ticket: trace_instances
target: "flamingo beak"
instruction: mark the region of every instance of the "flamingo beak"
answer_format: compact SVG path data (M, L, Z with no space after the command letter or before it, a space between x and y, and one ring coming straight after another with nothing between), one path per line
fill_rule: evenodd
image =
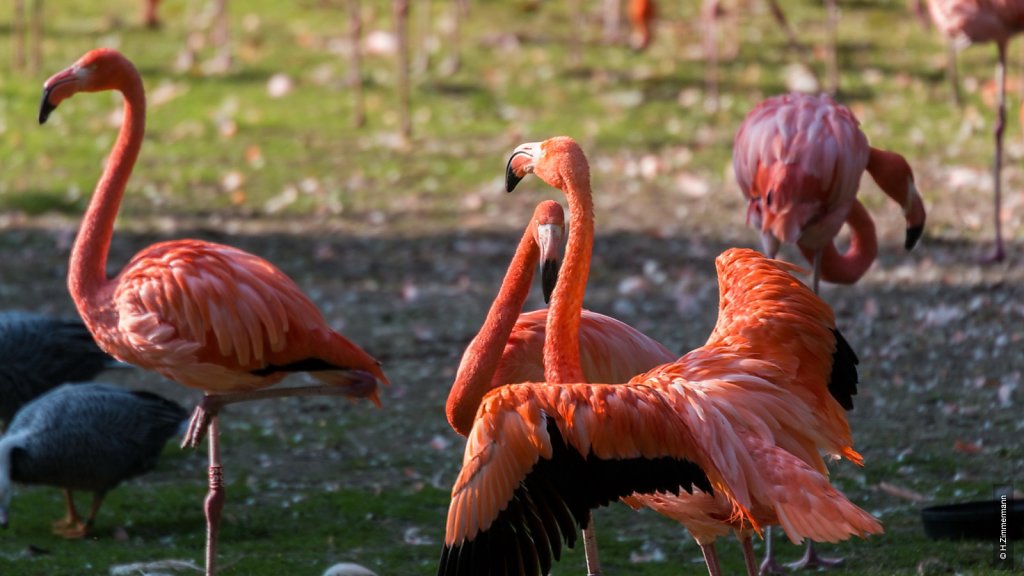
M52 75L45 83L44 82L38 117L39 124L44 124L48 119L52 111L65 99L75 92L74 85L84 73L77 65ZM64 86L71 89L57 91Z
M509 159L506 168L505 187L507 192L512 192L525 175L533 171L534 163L534 151L539 145L539 143L525 143L516 148Z
M553 224L537 225L537 236L540 252L542 287L545 303L549 303L552 294L557 282L560 266L564 236L564 227Z
M905 245L905 250L912 250L916 245L923 234L924 228L924 224L914 226L906 228Z
M49 98L52 91L52 87L44 87L40 105L38 118L39 124L45 124L51 112L56 109L57 105L50 102Z
M761 235L763 250L764 254L770 258L774 259L776 257L780 247L780 241L771 231L762 231Z

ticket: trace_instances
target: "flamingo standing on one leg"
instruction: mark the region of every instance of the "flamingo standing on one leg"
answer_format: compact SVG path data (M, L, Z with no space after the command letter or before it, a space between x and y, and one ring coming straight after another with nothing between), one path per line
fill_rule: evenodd
M928 0L929 10L936 27L961 46L969 44L990 41L996 43L998 54L996 81L998 88L998 109L994 132L995 142L995 155L993 168L995 247L988 260L1001 261L1005 256L1001 222L1001 183L1002 145L1006 116L1005 91L1006 57L1007 47L1012 37L1024 30L1024 1L1018 0Z
M101 348L121 360L152 370L180 383L207 392L192 419L184 445L196 446L209 426L210 488L205 507L207 519L207 574L215 573L216 536L224 495L218 449L217 411L226 404L245 400L293 395L328 394L368 398L379 404L378 384L387 382L377 360L330 328L317 308L288 277L264 259L231 247L197 240L179 240L155 244L138 253L114 278L106 278L106 265L117 212L143 140L145 123L145 97L141 78L130 61L114 49L91 50L70 67L50 77L44 84L39 120L42 124L60 103L79 92L120 91L125 99L125 112L120 131L86 213L71 254L68 278L69 290L81 316ZM307 372L322 382L322 386L264 390L293 372Z
M737 180L748 203L747 222L760 229L766 255L775 258L781 242L795 244L814 266L813 285L817 293L819 280L847 284L856 282L868 269L877 255L877 242L871 217L856 198L862 172L867 170L882 190L901 206L907 223L905 249L912 249L923 232L926 214L909 165L901 155L870 147L852 112L827 96L792 94L766 99L746 116L735 138L733 164ZM844 253L839 253L833 241L845 220L852 227L851 247Z
M817 394L811 389L788 393L769 379L784 377L783 366L798 373L809 388L831 373L834 386L848 389L856 383L852 356L836 355L834 347L839 340L827 306L787 274L784 264L769 261L748 250L733 250L718 258L724 291L719 323L707 346L620 385L552 384L560 372L580 372L578 325L593 236L592 204L585 156L572 139L557 138L519 147L509 162L507 187L511 189L526 172L534 172L549 184L563 189L569 199L572 223L563 272L571 281L558 283L549 313L544 353L548 383L503 386L485 395L467 445L463 469L453 491L445 548L438 574L486 574L492 569L550 569L551 558L559 556L563 538L571 546L575 539L574 523L583 524L589 517L589 509L633 492L658 492L657 484L666 483L674 490L691 483L699 487L708 483L690 473L701 472L732 504L737 517L749 517L750 494L765 491L750 454L742 447L730 418L739 418L761 436L774 427L796 432L794 447L816 452L818 446L834 454L856 455L844 441L817 431L813 421L821 416L796 399ZM817 334L811 340L794 334ZM818 411L834 412L825 404Z

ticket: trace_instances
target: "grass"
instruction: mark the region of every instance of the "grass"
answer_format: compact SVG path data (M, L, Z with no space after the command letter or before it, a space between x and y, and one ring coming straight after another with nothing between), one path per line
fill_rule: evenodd
M112 264L153 240L190 235L231 242L270 258L301 283L328 315L384 360L394 385L381 412L315 400L240 408L224 420L229 495L221 551L223 574L318 574L335 561L357 561L383 575L432 573L440 550L448 493L463 447L439 414L461 350L477 327L536 194L499 194L506 155L517 143L570 133L584 145L596 175L599 233L587 305L624 317L677 350L706 338L714 312L710 259L727 245L752 243L729 167L732 138L745 113L759 100L785 89L791 54L759 1L740 21L738 57L722 63L722 105L706 108L697 2L661 2L665 20L649 53L601 44L595 5L582 30L566 14L568 2L473 1L461 71L448 77L437 71L448 45L437 32L429 68L414 75L413 140L399 142L392 58L373 54L365 61L367 127L352 128L344 49L345 12L342 1L249 1L230 5L236 68L224 77L172 71L198 1L163 3L161 31L140 30L136 0L46 3L45 67L37 73L11 71L9 37L0 38L0 256L0 292L7 306L69 312L63 277L68 239L86 203L113 139L120 102L112 96L81 95L65 103L42 128L35 122L41 81L94 46L114 45L130 56L142 71L150 99L147 140L122 208ZM862 359L863 387L852 420L867 467L836 466L834 482L887 526L884 537L824 547L851 560L834 574L988 574L991 544L928 542L919 529L919 504L883 492L883 482L919 492L932 502L990 497L991 483L1024 478L1017 387L1002 404L996 392L1021 376L1021 259L997 269L973 267L969 254L990 239L991 108L986 94L996 50L989 45L967 49L959 58L967 102L962 112L950 106L943 71L944 45L935 32L918 27L900 0L845 3L840 34L842 100L854 108L873 144L908 156L930 208L925 251L905 260L896 248L903 225L870 182L861 197L878 220L884 255L861 285L825 292ZM110 493L93 538L69 542L50 536L49 523L61 514L61 496L53 489L20 487L14 501L11 528L0 537L0 574L57 576L107 573L112 565L168 558L202 558L203 456L168 448L159 470ZM609 574L654 575L703 572L695 544L665 519L617 506L597 512L602 555ZM1018 254L1024 237L1020 133L1012 104L1008 136L1006 228ZM788 15L807 45L821 45L823 15L818 1L787 2ZM366 0L367 31L389 29L389 2ZM192 402L196 395L136 373L124 381ZM741 572L739 547L729 538L719 545L725 573ZM968 307L959 322L928 324L934 306ZM284 98L270 97L266 85L275 74L287 74L294 87ZM617 290L623 278L644 278L653 288L634 297ZM583 558L575 549L556 568L555 574L579 573ZM981 455L950 450L957 439L984 444ZM414 47L424 46L418 0L413 7ZM582 60L573 63L570 39L582 36ZM448 16L450 4L432 2L437 22ZM967 184L950 184L956 169L974 176ZM794 546L779 545L784 561L800 554ZM659 281L639 270L651 265L668 279ZM686 322L662 322L686 312Z

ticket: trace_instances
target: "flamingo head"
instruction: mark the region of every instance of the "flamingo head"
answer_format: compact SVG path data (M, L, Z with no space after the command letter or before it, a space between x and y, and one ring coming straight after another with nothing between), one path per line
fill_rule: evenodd
M545 303L549 303L557 281L566 233L566 227L563 208L557 201L549 200L539 204L535 210L532 221L532 227L534 239L539 248L544 299Z
M125 71L129 70L134 71L134 65L118 51L107 48L100 48L88 52L69 67L55 74L44 82L39 114L39 124L46 122L51 112L64 100L79 92L96 92L121 88Z
M550 186L565 190L568 181L578 185L585 183L589 185L589 165L585 155L574 139L566 136L559 136L540 142L524 143L515 148L507 164L506 171L506 191L511 193L526 174L533 173Z
M797 243L806 229L821 218L822 199L820 181L817 177L805 173L795 164L777 166L765 180L760 194L752 198L748 207L748 220L760 228L767 256L774 257L780 243Z

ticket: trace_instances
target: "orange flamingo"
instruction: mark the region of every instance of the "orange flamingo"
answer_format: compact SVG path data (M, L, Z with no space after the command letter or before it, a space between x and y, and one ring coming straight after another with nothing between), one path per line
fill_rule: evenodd
M655 0L630 0L628 8L628 16L631 27L630 46L635 50L641 51L646 49L653 37L653 24L657 16Z
M565 232L564 213L558 202L546 201L537 206L529 227L521 240L498 295L494 301L480 331L465 351L446 406L449 422L456 431L465 436L469 434L482 398L489 391L502 385L544 380L543 347L548 310L541 309L519 315L528 293L537 261L542 263L544 297L547 302L555 285ZM613 318L583 309L581 318L579 341L582 369L587 381L624 381L633 375L676 358L662 345L631 327ZM585 532L589 573L598 574L596 542L593 537L593 525L588 525Z
M217 413L224 405L238 401L293 395L325 394L367 398L378 404L378 384L387 382L377 360L330 328L317 308L286 275L265 260L232 247L196 240L179 240L155 244L136 254L114 278L106 278L106 265L117 212L143 140L145 125L145 97L141 78L132 63L117 51L97 48L45 81L39 116L41 124L61 102L79 92L120 91L126 105L120 131L86 213L71 254L67 284L79 312L101 349L119 359L157 372L181 384L203 390L206 394L194 413L184 445L195 446L209 428L210 489L205 506L207 521L207 574L215 573L216 537L224 496L217 430ZM263 390L293 372L307 372L325 384L318 386Z
M1007 47L1012 37L1024 30L1024 3L1019 0L928 0L929 10L936 27L953 40L957 46L983 42L996 42L998 54L996 81L998 88L998 112L994 130L995 144L995 155L993 167L995 245L993 251L986 259L992 261L1001 261L1006 257L1001 224L1001 187L1002 145L1006 116L1005 76ZM955 67L955 57L951 54L951 65Z
M816 453L818 449L859 459L849 444L848 425L837 403L814 388L829 379L845 402L855 390L856 372L853 355L835 354L840 340L827 306L791 277L783 263L770 261L749 250L731 250L718 258L723 292L718 326L705 347L620 385L588 384L551 384L566 375L580 377L579 343L575 342L593 239L593 218L586 158L572 139L558 138L518 147L508 164L507 186L510 190L526 172L534 172L550 185L564 189L570 204L571 224L563 274L573 281L558 283L551 301L544 352L547 384L527 383L500 387L485 395L468 441L462 470L454 488L439 574L477 574L508 566L549 571L552 557L559 558L563 538L571 546L575 541L574 523L585 524L590 509L634 492L657 492L664 483L674 492L692 485L706 491L711 485L730 501L735 517L750 519L751 494L766 491L751 456L738 439L733 418L761 437L776 429L788 434L791 452ZM817 428L821 418L846 429L845 437ZM790 393L771 381L782 378L802 383Z
M760 229L765 253L775 258L781 243L794 243L813 265L813 285L816 293L820 279L830 282L848 284L856 282L868 269L877 255L877 241L871 217L856 198L861 176L866 169L882 190L901 206L907 223L905 249L912 249L922 234L926 216L924 205L915 185L912 169L901 155L870 147L852 112L827 96L792 94L766 99L746 116L735 138L733 164L737 180L748 203L747 222ZM845 253L838 253L833 240L845 221L851 228L851 245Z

